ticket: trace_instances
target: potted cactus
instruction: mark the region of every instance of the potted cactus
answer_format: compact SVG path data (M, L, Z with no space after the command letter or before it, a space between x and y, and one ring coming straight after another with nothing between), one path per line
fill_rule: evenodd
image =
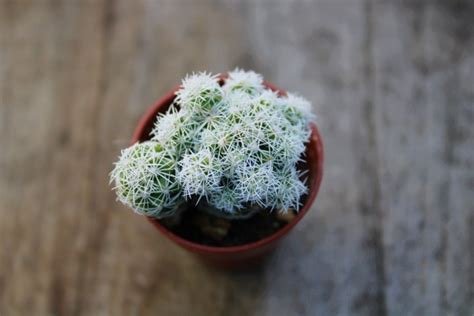
M302 97L282 91L263 81L262 75L237 69L224 76L201 73L186 77L181 85L160 100L145 114L135 132L131 146L123 150L111 174L110 179L119 200L139 214L146 216L165 236L209 262L217 265L241 267L250 263L273 248L276 242L291 229L309 209L315 198L321 181L323 156L321 138L314 123L310 103Z

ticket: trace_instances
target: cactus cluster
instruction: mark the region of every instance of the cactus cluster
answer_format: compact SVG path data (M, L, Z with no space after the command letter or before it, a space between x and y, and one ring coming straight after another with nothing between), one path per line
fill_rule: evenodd
M284 97L264 87L262 76L254 72L238 70L229 73L223 85L219 84L218 76L205 73L194 74L184 79L173 104L167 112L158 116L149 141L137 143L123 151L111 174L119 200L139 213L158 218L173 216L183 202L192 201L205 210L222 217L232 218L247 217L259 210L276 210L285 212L292 208L298 211L301 196L308 192L303 177L304 171L297 169L297 163L302 160L305 147L310 135L309 122L314 118L311 112L311 104L302 97L289 93Z

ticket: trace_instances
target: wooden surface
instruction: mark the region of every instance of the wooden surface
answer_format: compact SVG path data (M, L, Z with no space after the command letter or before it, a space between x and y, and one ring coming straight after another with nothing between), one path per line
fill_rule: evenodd
M144 1L106 1L0 0L0 315L405 315L474 315L474 3L470 1L360 1L356 0L314 1L281 0L209 1L182 0ZM322 189L312 210L264 267L249 273L232 274L208 269L159 235L148 222L116 203L108 183L108 174L120 149L127 145L139 116L159 97L189 72L203 70L221 72L237 66L258 70L271 82L309 97L317 109L327 157Z

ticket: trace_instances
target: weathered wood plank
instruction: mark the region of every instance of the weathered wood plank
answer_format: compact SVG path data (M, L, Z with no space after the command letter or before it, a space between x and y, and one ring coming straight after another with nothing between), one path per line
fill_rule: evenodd
M468 2L458 1L451 4L437 4L426 1L415 3L384 2L374 4L374 43L373 48L376 110L375 117L383 215L387 309L389 315L472 315L474 311L474 299L472 295L473 261L474 249L472 245L474 206L473 182L474 116L473 79L474 52L473 23L474 7Z
M12 315L27 314L72 314L76 308L75 300L81 293L78 284L84 278L82 269L84 257L91 251L82 242L87 233L85 225L92 210L86 206L92 180L88 176L92 162L94 133L90 123L94 121L97 96L100 92L99 82L101 74L101 43L104 39L100 30L102 8L91 3L49 4L45 2L9 1L2 2L1 19L3 64L2 85L2 108L6 109L4 129L6 133L2 139L2 166L6 173L1 185L2 190L0 230L4 235L0 252L2 288L0 299L0 314Z

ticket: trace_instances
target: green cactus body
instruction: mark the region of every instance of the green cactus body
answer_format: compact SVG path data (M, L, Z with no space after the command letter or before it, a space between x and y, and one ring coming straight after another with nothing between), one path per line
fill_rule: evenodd
M115 189L119 201L129 206L138 213L159 218L168 216L173 213L178 204L182 201L179 183L175 180L175 159L158 143L150 141L142 143L137 143L122 151L120 158L111 174L111 181L115 182Z
M310 134L309 123L314 117L311 112L311 104L302 97L289 93L287 97L280 97L276 93L264 88L262 78L259 74L237 70L230 73L224 85L220 87L217 77L206 73L195 74L185 78L172 106L168 113L159 115L150 141L134 145L124 150L111 174L119 200L131 207L138 213L159 218L174 216L183 200L198 201L199 208L218 216L229 218L245 218L262 209L285 211L291 209L299 210L301 196L308 192L302 177L303 172L297 169L296 164L303 159L303 153Z

